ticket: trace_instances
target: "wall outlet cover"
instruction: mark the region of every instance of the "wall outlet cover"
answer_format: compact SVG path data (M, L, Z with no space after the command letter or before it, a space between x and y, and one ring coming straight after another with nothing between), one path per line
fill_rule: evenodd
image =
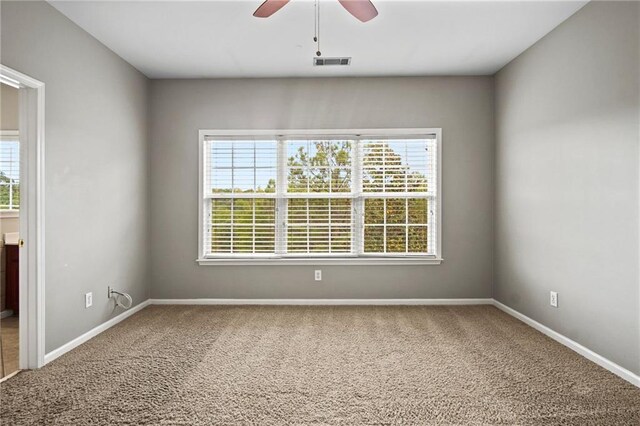
M322 279L322 271L320 270L315 270L315 274L314 276L316 281L321 281Z
M92 306L92 292L90 292L85 294L85 308L88 308Z
M557 308L558 306L558 293L553 291L550 291L550 305Z

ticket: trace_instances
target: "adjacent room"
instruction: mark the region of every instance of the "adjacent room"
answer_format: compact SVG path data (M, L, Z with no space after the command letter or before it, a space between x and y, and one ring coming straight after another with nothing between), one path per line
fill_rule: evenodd
M18 296L19 270L18 244L19 240L20 170L20 156L18 126L19 109L18 94L18 89L0 82L0 127L0 235L0 300L0 379L18 370L19 300Z
M536 1L249 0L205 1L0 1L0 425L640 425L640 1Z

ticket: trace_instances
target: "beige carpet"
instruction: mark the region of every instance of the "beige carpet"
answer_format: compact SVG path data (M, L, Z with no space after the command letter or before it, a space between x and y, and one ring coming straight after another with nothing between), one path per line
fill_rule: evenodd
M640 425L640 390L491 306L429 307L273 307L151 306L38 371L23 372L0 385L1 425L154 425L409 424L432 425L473 424L492 425L505 424L532 425L559 424L592 425Z

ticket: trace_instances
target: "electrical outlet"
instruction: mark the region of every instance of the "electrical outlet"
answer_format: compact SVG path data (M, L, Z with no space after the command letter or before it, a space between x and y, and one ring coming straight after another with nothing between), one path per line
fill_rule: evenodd
M90 292L85 294L85 308L88 308L92 306L92 292Z
M317 281L321 281L322 279L322 271L320 270L315 270L315 280Z
M558 293L554 291L550 291L550 305L557 308L558 306Z

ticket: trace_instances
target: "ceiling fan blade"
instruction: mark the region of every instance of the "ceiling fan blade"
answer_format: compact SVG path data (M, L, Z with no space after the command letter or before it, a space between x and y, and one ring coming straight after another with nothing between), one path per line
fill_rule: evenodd
M253 14L253 16L261 18L265 18L269 17L275 13L279 10L289 2L289 0L265 0L256 10Z
M340 4L351 14L362 22L366 22L374 18L378 15L378 11L370 0L339 0Z

